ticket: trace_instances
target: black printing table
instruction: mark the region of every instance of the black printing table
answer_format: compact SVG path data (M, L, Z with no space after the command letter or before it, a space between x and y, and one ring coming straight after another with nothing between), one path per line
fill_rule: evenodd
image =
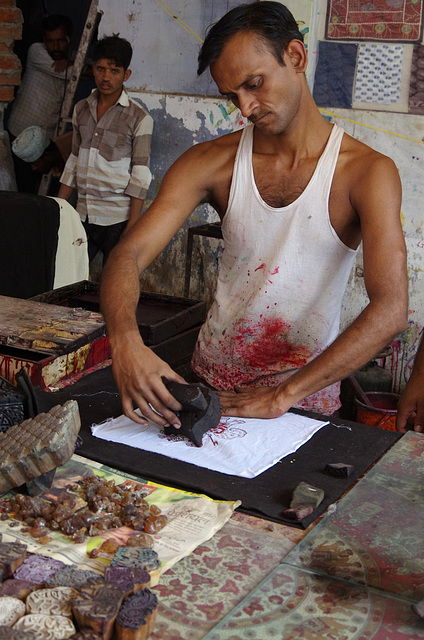
M324 489L325 497L318 509L301 522L304 529L331 504L337 500L400 438L401 434L357 423L335 419L328 425L322 428L304 445L295 453L284 458L272 467L252 480L216 472L157 454L92 437L90 426L111 417L122 415L121 405L110 367L86 376L73 385L54 393L41 392L41 405L61 404L71 397L78 401L82 421L81 436L84 444L75 452L85 457L146 479L177 488L205 494L216 499L243 501L240 509L252 515L287 524L293 525L292 521L285 520L282 515L283 510L288 508L293 490L301 480ZM323 473L324 465L334 462L342 462L354 465L354 473L347 479L333 478ZM306 416L323 418L317 415L298 411Z

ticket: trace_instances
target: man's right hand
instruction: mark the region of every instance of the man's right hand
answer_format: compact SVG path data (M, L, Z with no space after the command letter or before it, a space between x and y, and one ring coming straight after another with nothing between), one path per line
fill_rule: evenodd
M70 64L67 58L60 58L60 59L53 61L52 66L55 72L57 73L61 73L65 71Z
M171 425L178 428L182 425L174 412L180 410L181 406L164 385L161 377L178 382L185 383L184 379L173 371L171 367L157 356L150 348L145 346L139 335L132 340L127 340L126 345L122 346L122 341L112 349L112 370L121 398L124 413L127 417L140 424L147 424L149 420L163 426ZM134 403L140 410L143 417L139 416L134 409Z

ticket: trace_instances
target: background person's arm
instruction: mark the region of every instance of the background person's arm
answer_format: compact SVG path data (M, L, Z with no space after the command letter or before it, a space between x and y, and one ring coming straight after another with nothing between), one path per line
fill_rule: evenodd
M424 432L424 338L422 338L416 354L412 373L406 386L402 394L397 408L396 425L396 429L401 432L405 432L407 422L412 422L414 425L414 430L418 432Z

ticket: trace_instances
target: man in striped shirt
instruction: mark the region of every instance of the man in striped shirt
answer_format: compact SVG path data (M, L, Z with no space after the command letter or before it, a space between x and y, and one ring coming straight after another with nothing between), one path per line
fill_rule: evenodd
M72 150L62 175L58 197L68 199L75 188L78 193L77 210L87 230L90 263L98 252L102 250L104 262L124 231L128 230L140 216L151 177L149 166L151 137L153 128L153 119L142 106L128 97L123 85L131 73L129 66L132 55L132 46L124 39L114 35L102 38L97 44L93 56L93 73L97 89L88 97L77 103L72 117L73 127Z

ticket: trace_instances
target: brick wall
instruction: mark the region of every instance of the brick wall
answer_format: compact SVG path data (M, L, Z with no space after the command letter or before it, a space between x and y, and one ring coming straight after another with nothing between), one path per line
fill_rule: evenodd
M21 65L19 60L13 50L15 40L20 40L22 37L22 22L23 22L21 10L16 7L16 0L0 0L0 124L2 120L2 113L8 102L12 101L14 96L14 87L20 84L21 76Z

